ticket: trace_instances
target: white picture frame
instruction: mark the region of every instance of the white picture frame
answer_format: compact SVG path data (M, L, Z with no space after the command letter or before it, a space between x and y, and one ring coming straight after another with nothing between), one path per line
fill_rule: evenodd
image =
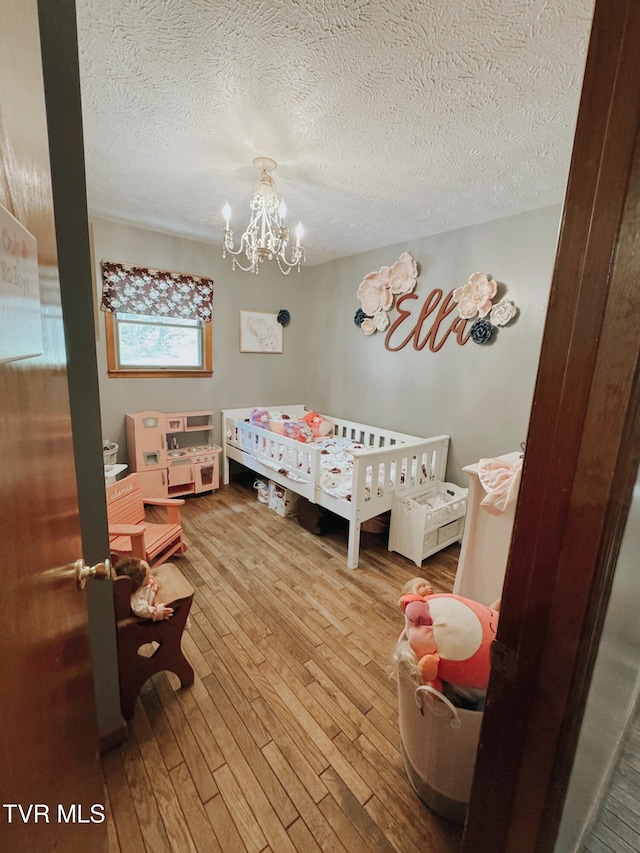
M37 242L35 237L0 203L0 363L40 356L43 352L42 319Z
M263 353L283 353L283 327L277 322L277 314L254 311L240 310L240 352Z

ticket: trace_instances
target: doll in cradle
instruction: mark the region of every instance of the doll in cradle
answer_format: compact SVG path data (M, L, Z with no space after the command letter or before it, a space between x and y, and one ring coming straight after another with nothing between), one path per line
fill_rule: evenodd
M129 576L132 584L131 609L137 617L157 621L169 619L173 614L173 608L165 604L156 601L158 590L158 583L151 573L149 565L146 561L136 558L126 557L118 561L115 567L116 576Z

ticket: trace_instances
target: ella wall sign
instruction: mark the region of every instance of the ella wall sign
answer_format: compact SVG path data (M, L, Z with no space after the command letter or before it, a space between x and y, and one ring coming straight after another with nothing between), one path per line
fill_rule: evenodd
M417 265L411 254L405 251L393 265L368 274L359 285L357 294L362 306L355 312L354 323L368 336L385 331L385 349L398 352L411 342L415 350L421 350L427 347L433 352L440 350L450 335L454 336L458 345L463 346L470 340L478 344L487 344L495 337L496 327L507 325L516 317L518 310L513 302L505 297L494 304L493 300L497 292L497 283L491 276L480 272L472 273L466 284L447 293L438 288L432 289L416 313L418 296L413 292L417 282ZM398 316L391 324L388 313L395 305ZM456 311L452 322L447 320Z
M419 297L414 293L405 294L396 301L397 319L389 326L385 339L385 348L390 351L399 351L412 342L414 350L422 350L426 346L433 352L439 351L450 335L454 334L459 345L465 345L472 335L466 328L468 321L457 314L448 327L444 323L457 308L457 304L453 298L453 291L449 292L445 297L442 290L434 289L426 298L419 313L415 315L412 311ZM431 324L425 328L425 322L431 318Z

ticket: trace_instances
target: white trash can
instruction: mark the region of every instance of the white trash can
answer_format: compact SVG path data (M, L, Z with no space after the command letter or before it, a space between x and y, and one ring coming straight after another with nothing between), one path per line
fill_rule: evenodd
M403 759L408 778L417 795L433 811L454 823L464 823L472 782L483 712L456 707L441 693L430 686L424 685L399 666L397 671L398 689L399 725Z
M119 445L116 443L103 438L103 464L106 466L116 464Z

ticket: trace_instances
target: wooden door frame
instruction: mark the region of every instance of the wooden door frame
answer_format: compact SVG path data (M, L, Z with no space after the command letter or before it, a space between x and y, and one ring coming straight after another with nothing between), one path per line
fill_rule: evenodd
M88 218L75 0L37 0L46 109L61 302L67 358L67 373L83 558L90 564L102 561L109 553L104 470L102 451L102 433L94 316L94 284ZM120 713L115 625L111 583L90 581L86 589L100 747L102 752L126 739L126 725Z
M636 50L640 40L640 4L635 0L596 0L579 114L526 449L521 488L507 570L487 704L462 850L466 853L553 851L626 519L640 459L639 399L640 319L640 73Z

